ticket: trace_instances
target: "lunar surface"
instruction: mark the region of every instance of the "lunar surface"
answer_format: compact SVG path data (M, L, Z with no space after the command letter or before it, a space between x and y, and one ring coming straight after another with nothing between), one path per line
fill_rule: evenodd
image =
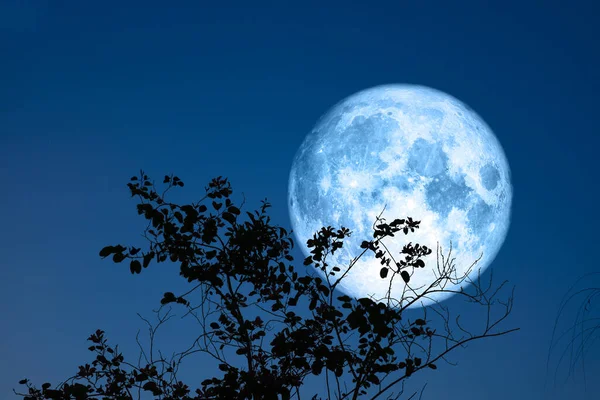
M305 242L324 226L347 227L352 231L352 236L344 240L344 247L327 260L330 267L337 266L344 272L353 258L360 254L362 240L373 240L373 223L380 213L388 223L397 218L409 217L421 221L420 228L409 234L399 233L383 242L397 260L403 247L409 242L427 246L434 252L424 258L426 267L415 270L408 285L418 295L438 277L436 250L438 242L443 253L447 253L451 242L457 277L465 274L477 259L482 256L469 275L472 279L491 264L501 247L509 228L512 191L509 166L501 145L491 130L477 114L462 102L444 93L427 87L410 85L387 85L364 90L345 99L328 111L306 137L295 156L289 178L288 203L292 226L298 243L307 257L311 253ZM356 298L371 297L377 300L384 299L390 285L391 273L383 280L380 276L381 263L369 250L352 268L338 286L342 292ZM407 284L396 274L391 287L391 297L400 300ZM449 298L450 293L434 293L411 306L416 307ZM448 282L446 288L456 290L460 287Z

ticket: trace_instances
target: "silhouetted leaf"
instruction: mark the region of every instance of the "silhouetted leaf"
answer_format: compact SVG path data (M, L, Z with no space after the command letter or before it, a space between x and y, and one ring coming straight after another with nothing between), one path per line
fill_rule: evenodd
M324 365L322 360L320 359L318 359L314 361L311 367L311 371L314 375L318 375L320 374L322 370Z
M163 299L161 299L161 304L165 305L166 304L177 301L175 295L171 292L165 292L163 296Z
M173 216L176 218L179 223L183 223L183 215L178 211L176 212L174 212Z
M380 273L380 277L383 279L387 277L388 273L388 268L384 268L386 267L382 268L381 267Z
M402 271L401 274L401 276L405 283L408 283L410 280L410 276L408 272L406 271Z
M138 273L137 274L141 273L142 267L141 263L137 260L132 260L130 264L130 270L132 274Z
M146 373L142 372L135 377L135 381L138 382L142 382L148 379L148 375Z
M104 258L108 256L114 252L114 246L106 246L99 252L99 256Z
M315 296L311 301L309 305L309 310L311 310L311 311L315 309L317 303L317 299Z
M143 258L143 267L146 268L147 268L149 264L154 256L155 255L154 252L150 252L150 253L144 255Z
M235 216L232 214L228 212L224 212L221 217L225 220L229 222L229 223L233 225L236 220Z
M150 391L155 395L162 393L162 391L160 390L155 382L149 381L144 384L142 388L145 390Z

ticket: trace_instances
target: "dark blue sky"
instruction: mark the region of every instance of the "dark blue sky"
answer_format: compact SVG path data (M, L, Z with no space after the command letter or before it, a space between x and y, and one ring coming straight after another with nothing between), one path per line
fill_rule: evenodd
M600 141L598 133L598 7L591 1L446 2L296 2L181 2L89 2L4 0L0 4L0 206L1 327L0 332L0 397L9 398L17 381L26 375L41 384L45 379L55 383L76 371L76 366L90 359L85 338L98 327L106 330L111 343L120 343L128 358L136 358L135 332L146 329L135 313L149 316L164 291L182 287L176 271L162 266L132 277L126 266L98 259L98 250L106 244L144 244L140 235L145 225L138 216L125 184L141 168L157 180L172 171L187 183L173 198L182 202L199 199L209 179L220 174L229 178L236 193L244 192L250 209L266 196L272 204L273 221L289 227L286 199L288 173L296 150L317 119L332 105L358 90L386 83L422 84L447 92L468 104L491 126L504 148L512 171L514 191L512 221L505 243L492 267L497 280L509 279L516 287L515 310L505 327L522 327L517 334L477 343L452 354L458 366L443 365L428 374L427 399L597 399L598 381L591 380L585 393L581 377L545 390L546 356L558 303L570 284L586 272L597 271L598 178L597 151ZM168 352L180 349L183 321L173 321L164 331L159 343ZM186 378L202 380L213 369L200 361L190 362ZM588 376L600 375L600 353L596 349L587 360ZM461 301L447 303L460 311Z

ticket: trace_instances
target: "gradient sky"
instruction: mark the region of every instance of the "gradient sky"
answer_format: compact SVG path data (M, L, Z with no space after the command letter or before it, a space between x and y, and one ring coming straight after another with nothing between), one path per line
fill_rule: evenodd
M19 378L56 383L92 358L85 340L97 327L105 330L111 343L120 343L127 359L136 360L135 333L146 328L135 312L150 317L163 292L183 286L176 270L163 265L132 277L126 265L99 259L98 251L107 244L145 244L140 235L145 226L125 185L141 168L158 181L172 171L187 183L172 198L183 203L197 200L212 176L228 176L236 194L244 193L250 210L267 196L275 223L289 227L286 198L288 174L295 151L319 117L336 102L362 89L386 83L409 83L429 86L451 94L472 107L496 133L511 166L514 191L511 227L504 245L492 266L496 280L509 279L516 287L515 309L504 327L521 327L521 332L480 342L455 352L450 358L459 366L442 365L422 378L428 381L425 399L597 399L598 381L590 378L585 392L580 370L574 380L545 386L548 347L560 298L578 276L597 270L598 178L598 44L598 6L591 1L462 1L300 2L184 2L167 8L167 1L98 2L1 0L0 7L0 209L1 326L0 333L0 398L10 398ZM158 343L167 353L179 349L185 320L166 325ZM205 358L189 363L184 379L193 386L215 370ZM600 353L597 348L587 358L587 376L600 376ZM462 302L450 300L447 304L460 310Z

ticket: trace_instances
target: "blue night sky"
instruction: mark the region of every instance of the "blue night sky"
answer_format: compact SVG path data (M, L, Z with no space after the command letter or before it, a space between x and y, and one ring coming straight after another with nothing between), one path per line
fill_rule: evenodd
M159 182L165 174L176 173L187 185L173 194L174 201L189 202L200 198L208 181L219 174L230 179L238 201L244 192L248 209L257 208L265 196L272 204L272 221L290 228L287 206L287 181L294 153L319 117L338 101L362 89L389 83L414 83L439 89L470 105L488 124L501 142L511 168L514 192L511 225L505 243L492 266L495 279L516 285L514 311L504 327L521 327L517 333L475 343L449 356L458 366L443 364L413 381L415 385L428 381L424 399L597 399L598 381L588 378L600 375L600 352L591 350L586 361L587 391L584 387L581 368L569 382L564 369L555 387L545 384L548 347L560 299L578 276L597 270L598 176L597 172L599 64L597 48L599 8L592 2L517 1L339 2L201 2L0 0L0 218L1 318L0 341L0 398L11 398L18 379L57 383L77 371L77 366L92 359L86 339L96 328L104 329L111 343L118 343L128 359L137 360L136 331L146 329L136 312L150 318L163 293L185 287L176 270L163 263L132 277L127 265L99 259L98 251L107 244L143 245L144 220L138 215L125 183L141 169ZM168 353L185 348L186 326L193 330L194 322L171 321L160 334L158 346ZM216 371L210 359L199 356L185 365L183 379L193 387ZM460 312L462 300L446 302ZM321 381L314 381L312 392L321 391Z

